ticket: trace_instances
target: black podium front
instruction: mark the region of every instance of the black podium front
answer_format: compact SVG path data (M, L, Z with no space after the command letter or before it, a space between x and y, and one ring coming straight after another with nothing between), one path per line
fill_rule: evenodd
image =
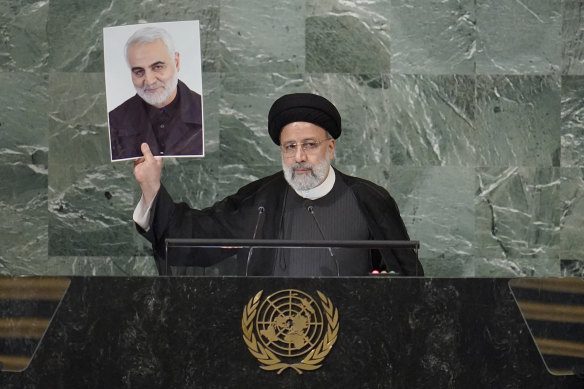
M185 277L90 278L74 277L28 368L19 373L0 372L0 388L299 388L303 387L378 388L582 388L582 381L573 376L554 376L547 372L510 291L507 279L451 279L371 277L295 279L291 278ZM325 296L338 314L333 320L337 327L333 345L316 370L286 368L281 371L261 369L267 366L249 351L249 335L244 335L245 319L250 319L250 304L260 291L263 297L291 290L318 300Z

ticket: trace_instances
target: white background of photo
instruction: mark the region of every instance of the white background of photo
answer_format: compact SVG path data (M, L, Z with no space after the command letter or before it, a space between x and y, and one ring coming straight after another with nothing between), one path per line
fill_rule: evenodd
M125 44L129 37L136 31L147 26L155 26L163 28L170 34L173 39L176 51L180 53L180 64L179 79L183 82L192 90L202 95L202 73L200 49L200 39L199 21L185 21L154 23L109 27L103 29L105 75L107 106L107 111L109 112L136 94L131 78L130 70L126 62L124 50Z

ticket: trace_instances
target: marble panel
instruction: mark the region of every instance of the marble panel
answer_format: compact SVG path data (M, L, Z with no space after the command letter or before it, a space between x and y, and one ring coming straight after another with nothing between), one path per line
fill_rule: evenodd
M0 226L0 274L21 275L37 274L39 266L47 256L48 237L47 187L48 173L47 86L46 78L43 74L0 72L0 80L4 93L0 95L0 218L3 222ZM38 114L32 114L29 108L32 104Z
M563 45L562 58L562 74L575 75L584 75L584 2L581 0L566 0L562 2L562 41Z
M0 226L0 274L17 275L39 274L38 267L47 256L48 238L47 185L46 149L33 157L25 151L19 155L0 155L0 218L3 222Z
M408 166L434 166L438 165L473 166L477 163L477 150L480 146L475 123L475 108L474 104L475 86L475 78L462 75L448 76L404 75L392 74L390 93L387 99L390 132L389 136L391 160L392 164Z
M91 256L87 257L51 256L42 264L43 268L41 274L45 275L66 276L151 276L159 275L152 256L143 256L139 257L131 256L120 257L116 256Z
M584 222L584 170L581 168L561 168L562 177L561 178L560 196L561 200L560 210L561 214L560 224L561 228L561 246L560 258L567 260L584 260L584 234L583 230Z
M45 27L48 15L49 1L27 0L4 0L0 5L0 67L2 71L31 72L45 71L48 59L48 48L47 35Z
M96 256L145 254L146 249L145 244L135 230L132 220L133 209L139 198L139 189L133 178L131 162L122 164L109 164L86 167L72 165L66 166L51 166L51 171L58 170L64 174L49 174L49 254L60 256Z
M157 2L112 1L100 0L81 3L75 0L50 0L49 15L46 27L50 42L50 51L49 66L56 71L73 72L103 72L103 42L102 31L104 27L132 24L184 20L200 20L203 69L209 71L217 71L219 48L218 34L219 12L218 2L211 0L188 2L181 0L170 0L163 3Z
M556 277L561 275L560 264L558 257L543 257L538 259L536 264L531 258L518 258L512 259L502 256L498 257L494 256L485 257L478 255L473 258L475 268L475 272L474 276L490 278L491 277Z
M478 166L538 166L543 167L560 166L560 118L561 108L559 78L552 76L493 76L483 75L477 76L476 87L477 98L475 115L477 131L476 138Z
M73 164L77 167L87 167L109 163L110 159L108 127L105 93L105 83L103 73L52 73L49 80L49 92L51 104L50 111L50 151L49 159L54 178L61 176L61 168Z
M561 83L561 166L565 167L576 166L584 166L584 76L562 76Z
M391 12L389 0L373 1L329 1L307 0L306 34L306 71L310 73L374 73L389 72L391 61L391 46L389 17Z
M476 38L476 27L475 0L446 1L402 0L392 0L390 17L392 57L391 69L392 73L411 74L474 74L475 70Z
M304 2L267 2L260 0L221 0L220 16L221 72L283 72L296 73L304 71L304 37L305 7Z
M477 274L484 276L493 276L558 275L560 254L560 222L561 216L560 203L560 170L556 168L504 167L498 168L477 168L477 186L475 202L476 232L477 243L475 253L481 260Z
M48 83L46 74L42 73L0 72L0 85L2 85L2 92L0 96L0 150L3 155L18 155L25 153L30 156L37 152L42 152L46 160L48 141L48 124L47 115L49 106L47 88Z
M309 74L305 76L307 89L325 97L335 104L342 118L342 134L337 140L335 152L335 158L338 163L345 165L366 166L370 164L376 165L380 164L385 166L391 164L389 137L390 129L387 108L387 97L390 83L388 75L374 74L343 74L328 73L324 74Z
M560 70L561 62L561 54L562 2L558 0L542 0L494 2L487 0L477 0L476 5L477 51L476 58L476 72L482 74L546 74L555 73Z
M109 142L103 73L52 73L50 80L49 90L51 95L49 173L49 255L72 256L111 255L113 250L118 255L132 255L136 250L133 243L136 239L131 220L132 211L138 197L138 189L133 178L131 162L110 163Z

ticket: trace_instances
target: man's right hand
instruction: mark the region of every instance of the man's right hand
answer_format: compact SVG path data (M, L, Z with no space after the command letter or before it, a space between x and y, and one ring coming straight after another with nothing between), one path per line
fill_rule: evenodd
M154 157L147 143L142 143L141 146L143 157L134 161L134 174L137 181L141 188L144 200L149 207L161 186L161 175L163 162L161 157Z

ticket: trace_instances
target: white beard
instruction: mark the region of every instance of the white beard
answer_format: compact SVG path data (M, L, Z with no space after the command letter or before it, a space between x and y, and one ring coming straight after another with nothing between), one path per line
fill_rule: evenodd
M147 103L154 106L159 106L163 104L170 98L174 91L177 87L178 83L178 72L175 72L172 78L165 82L159 82L153 85L145 86L141 88L139 87L135 87L137 94ZM162 90L157 92L146 92L146 90L160 88L158 87L162 87Z
M282 158L282 164L285 178L289 185L297 191L306 191L315 188L323 182L327 176L330 167L329 152L327 149L326 158L314 165L305 162L303 163L296 163L290 166L286 167ZM299 168L306 169L310 169L310 173L296 174L293 170Z

